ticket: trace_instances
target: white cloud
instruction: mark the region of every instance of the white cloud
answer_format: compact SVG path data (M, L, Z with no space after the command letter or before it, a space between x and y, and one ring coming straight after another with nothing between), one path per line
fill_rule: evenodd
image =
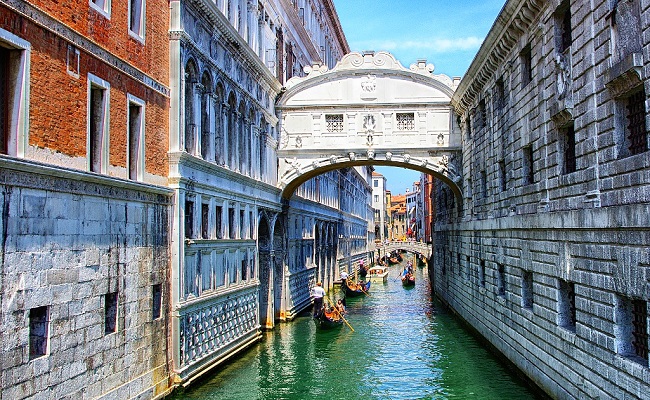
M363 41L358 43L363 51L367 49L394 51L398 49L403 50L411 49L436 53L444 53L458 51L477 50L483 42L482 38L471 36L470 37L446 39L444 38L432 38L427 40L413 41L415 40L399 41ZM352 47L357 47L353 43Z

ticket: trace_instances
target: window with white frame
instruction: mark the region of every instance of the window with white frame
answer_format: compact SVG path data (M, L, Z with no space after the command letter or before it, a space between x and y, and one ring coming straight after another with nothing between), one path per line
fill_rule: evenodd
M396 113L397 129L400 131L411 131L415 129L414 118L414 113Z
M97 11L101 14L110 19L111 9L111 0L89 0L89 4L91 8Z
M128 94L128 122L127 126L128 132L128 166L128 178L132 180L142 181L144 177L144 114L145 104L143 100L137 98Z
M0 28L0 154L22 157L24 153L28 134L29 84L29 74L31 45L26 41Z
M89 73L88 76L87 138L87 150L88 170L94 172L103 173L107 173L108 159L109 127L109 100L110 84L102 79Z
M145 0L129 0L129 33L134 36L140 40L144 40L145 32Z

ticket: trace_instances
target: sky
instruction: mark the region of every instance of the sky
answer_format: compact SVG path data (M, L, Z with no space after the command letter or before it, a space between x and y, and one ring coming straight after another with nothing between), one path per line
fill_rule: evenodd
M453 77L462 77L466 71L505 2L502 0L333 0L340 20L351 50L361 52L365 50L384 51L391 52L405 68L420 59L425 59L435 67L434 74L443 74ZM387 188L394 194L405 193L406 188L411 188L413 182L419 180L419 172L400 168L388 167L376 167L376 170L387 178Z

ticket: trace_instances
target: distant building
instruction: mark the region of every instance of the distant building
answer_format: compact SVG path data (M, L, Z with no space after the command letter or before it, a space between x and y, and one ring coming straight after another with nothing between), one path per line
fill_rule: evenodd
M373 171L372 176L372 200L374 228L374 240L382 242L385 240L388 235L388 215L386 211L387 198L386 197L386 178L381 174Z

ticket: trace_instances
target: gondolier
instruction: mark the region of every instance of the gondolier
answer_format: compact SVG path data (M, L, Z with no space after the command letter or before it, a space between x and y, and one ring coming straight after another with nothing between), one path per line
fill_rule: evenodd
M325 291L322 287L322 283L318 281L312 291L313 303L313 317L317 317L321 314L323 306L323 297L326 295Z

